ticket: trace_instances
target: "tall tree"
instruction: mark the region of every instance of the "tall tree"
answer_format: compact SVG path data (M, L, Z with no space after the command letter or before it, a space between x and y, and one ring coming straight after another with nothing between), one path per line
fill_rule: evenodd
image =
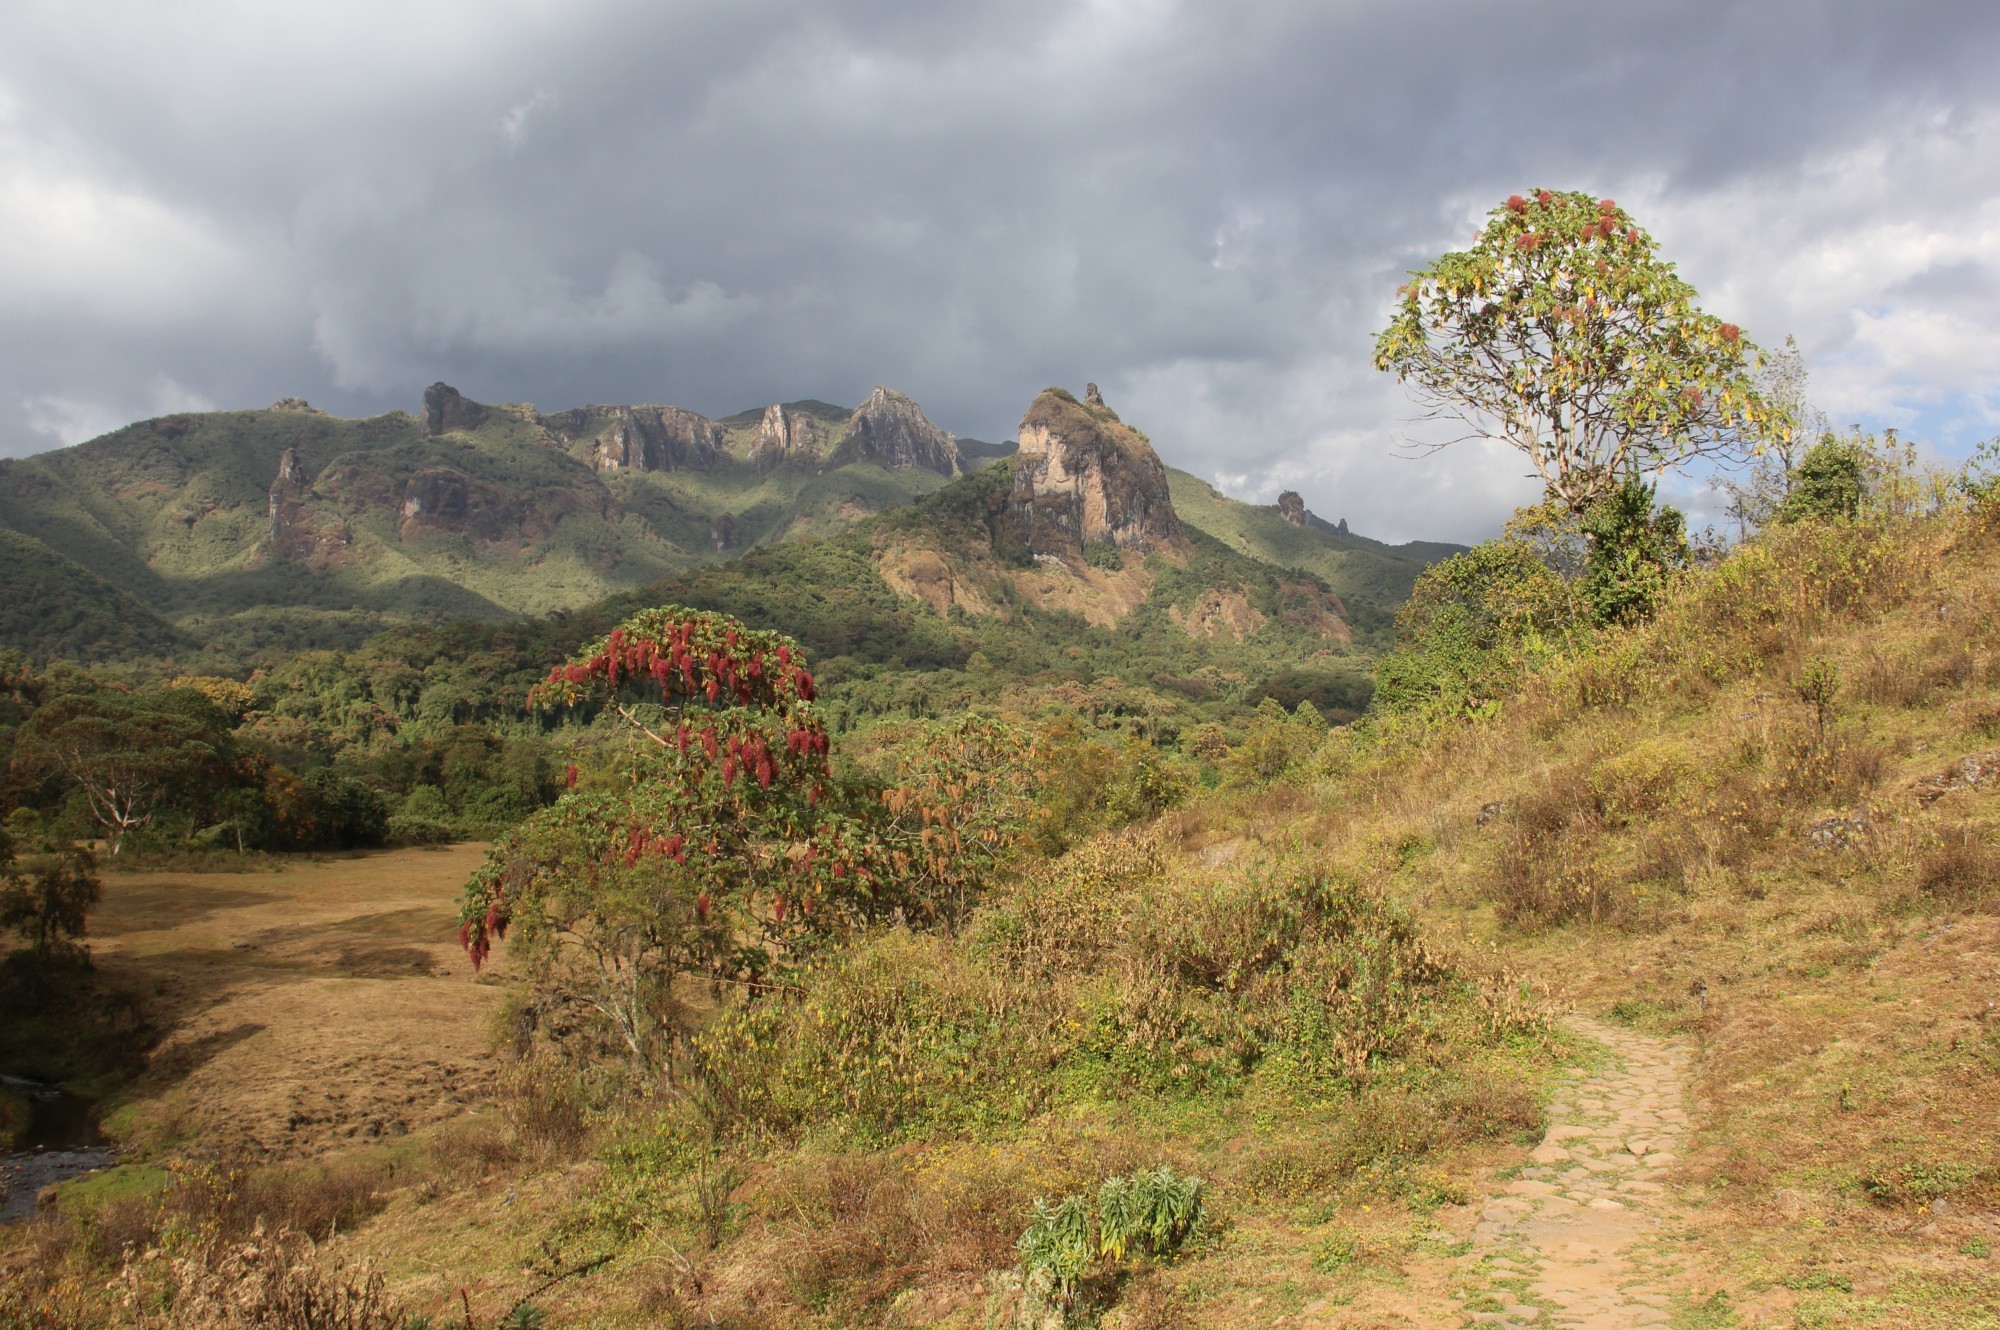
M1406 384L1430 417L1457 420L1472 437L1498 438L1526 456L1551 496L1572 512L1581 513L1636 474L1655 474L1708 454L1747 455L1787 429L1785 412L1765 400L1752 375L1757 352L1737 327L1698 310L1695 292L1657 252L1654 242L1613 200L1540 189L1494 209L1469 250L1446 253L1400 289L1396 313L1377 338L1374 363Z
M45 700L17 735L13 762L32 770L59 772L83 792L93 817L104 827L115 856L130 833L149 824L162 807L177 798L204 805L218 793L233 765L234 752L227 719L204 695L186 688L132 693L107 688L65 693Z
M511 927L539 1019L560 1029L597 1017L631 1056L661 1064L680 1030L677 980L687 975L715 984L762 984L771 962L886 886L886 852L865 826L832 806L827 733L814 707L815 687L805 654L790 638L750 629L723 615L668 607L637 614L549 676L537 700L550 704L603 708L618 716L634 740L630 776L598 787L574 788L501 839L463 894L461 939L477 965Z

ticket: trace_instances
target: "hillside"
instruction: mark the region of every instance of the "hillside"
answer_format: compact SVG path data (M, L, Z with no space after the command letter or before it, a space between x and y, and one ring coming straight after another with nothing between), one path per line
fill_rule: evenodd
M351 647L396 622L495 621L573 610L777 543L828 538L940 488L967 468L1008 465L1015 447L958 442L932 425L911 399L883 388L853 410L814 400L788 402L714 421L672 407L595 406L554 413L472 402L441 383L428 392L424 412L344 421L289 399L267 410L185 414L143 422L73 448L0 463L0 529L30 539L59 559L0 625L0 643L41 655L152 656L201 648L216 667L297 649ZM1217 494L1184 473L1168 472L1155 506L1180 512L1185 525L1263 563L1304 571L1335 594L1360 650L1381 649L1390 617L1422 562L1451 547L1388 547L1317 524L1299 527ZM1111 623L1147 575L1105 578L1096 564L1069 559L1070 577L1021 581L1015 592L1035 602L1045 582L1056 599L1043 605ZM127 632L79 631L45 589L68 584L74 569L101 585L63 604L146 607ZM898 593L946 612L930 556L911 550L877 561ZM1232 600L1206 611L1241 617Z
M564 1016L515 1020L495 1075L475 1066L477 1012L498 1005L459 951L437 950L468 861L413 849L354 870L396 888L391 913L346 874L272 873L111 881L104 915L106 967L154 993L164 1051L126 1092L114 1125L149 1154L68 1186L54 1214L0 1244L0 1311L47 1306L92 1325L113 1318L119 1243L160 1244L176 1259L126 1266L127 1286L178 1310L213 1290L271 1297L334 1259L373 1263L408 1314L493 1322L527 1293L552 1326L1991 1326L2000 1320L2000 523L1988 500L1917 512L1908 488L1861 516L1780 528L1680 576L1645 623L1596 629L1537 659L1477 718L1378 713L1334 732L1264 712L1171 756L1088 725L1124 705L1155 723L1134 686L1149 652L1214 646L1223 665L1260 658L1260 635L1296 651L1309 629L1192 637L1172 614L1178 575L1205 587L1287 575L1193 530L1104 528L1154 542L1140 569L1154 579L1137 607L1105 627L1027 600L939 614L873 575L882 550L907 544L1011 578L1058 575L1014 523L1024 485L1013 460L832 539L774 545L674 588L764 621L798 623L832 711L864 702L866 686L930 689L928 710L951 722L854 738L849 775L883 780L915 862L948 837L960 854L885 909L873 893L825 892L800 943L777 954L753 994L698 978L659 992L657 1012L687 1036L663 1070L591 1013L592 984L622 983L580 950L564 969L518 916L484 978ZM542 826L559 837L509 840L487 867L532 890L521 864L595 883L646 851L622 805L609 841L584 841L579 869L556 856L591 810L639 789L615 749L578 735L583 773ZM966 690L985 678L957 653L1044 652L1040 727L961 722ZM1203 1184L1199 1225L1159 1246L1085 1246L1065 1255L1063 1225L1096 1236L1145 1190ZM849 783L811 851L834 856L867 812L865 784ZM244 1252L281 1221L323 1245L261 1248L292 1273L257 1276ZM226 1177L199 1162L246 1139L262 1153ZM1220 767L1216 789L1186 778L1204 750ZM624 908L602 887L562 908ZM721 895L688 897L687 919L724 907ZM770 872L811 871L812 858L772 859Z
M29 536L0 527L0 650L11 648L37 660L60 658L85 663L132 657L162 657L192 649L196 643L131 595Z
M1193 515L1184 517L1157 453L1098 398L1049 389L1024 417L1021 450L841 535L757 551L735 561L668 578L602 609L612 617L645 604L674 603L721 611L795 636L818 656L837 728L874 716L948 713L967 704L998 704L1013 714L1080 712L1167 744L1180 743L1202 724L1236 719L1268 697L1289 709L1306 700L1335 721L1352 718L1368 703L1370 654L1385 644L1392 614L1421 565L1405 555L1377 553L1335 533L1293 525L1203 487Z
M883 390L846 414L819 402L771 408L752 422L712 422L672 407L588 407L552 414L472 403L441 383L428 392L425 413L342 421L290 400L267 410L187 414L146 421L70 449L0 463L0 525L34 539L212 642L287 639L289 619L309 611L307 645L344 626L350 643L395 619L506 618L574 607L761 543L827 533L941 485L958 469L952 442L907 398Z
M1309 571L1338 589L1356 613L1356 627L1365 632L1382 632L1390 627L1394 608L1408 598L1417 575L1430 564L1464 551L1465 546L1423 541L1394 546L1353 534L1298 507L1291 521L1280 506L1249 505L1227 498L1191 474L1169 469L1173 503L1185 522L1204 531L1231 548L1269 563Z

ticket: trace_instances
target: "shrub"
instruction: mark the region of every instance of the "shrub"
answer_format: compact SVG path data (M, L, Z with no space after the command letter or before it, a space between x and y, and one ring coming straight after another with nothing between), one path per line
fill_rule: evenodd
M1418 577L1409 601L1397 615L1397 645L1379 664L1371 707L1374 712L1434 718L1483 714L1516 685L1526 668L1567 648L1586 627L1584 608L1570 587L1528 540L1512 535L1431 566Z
M1593 503L1582 515L1580 529L1588 544L1580 590L1594 621L1600 625L1632 623L1650 615L1677 575L1689 561L1683 514L1670 507L1654 508L1656 488L1630 476L1613 492Z
M1970 828L1961 828L1957 833L1940 836L1921 852L1917 866L1917 887L1924 896L1948 907L1975 908L1983 906L2000 892L2000 853L1991 848L1984 837Z
M1576 847L1518 836L1504 843L1493 869L1493 893L1497 915L1504 925L1529 928L1581 921L1593 923L1612 922L1623 914L1627 899L1619 884L1609 879L1593 860L1578 853Z
M388 1295L383 1275L371 1266L351 1267L341 1260L323 1265L310 1239L281 1229L268 1235L261 1231L241 1242L208 1242L167 1260L162 1271L152 1264L129 1260L120 1276L140 1330L169 1327L179 1330L406 1330L411 1316Z
M1864 450L1860 444L1828 434L1807 452L1791 473L1788 493L1774 513L1774 520L1783 524L1840 519L1852 520L1858 515L1863 495Z

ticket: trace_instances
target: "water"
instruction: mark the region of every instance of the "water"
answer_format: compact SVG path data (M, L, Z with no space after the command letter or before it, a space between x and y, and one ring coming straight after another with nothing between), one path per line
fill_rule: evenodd
M0 1224L20 1221L34 1214L37 1194L45 1187L116 1163L87 1102L55 1087L0 1073L0 1086L28 1101L31 1117L20 1149L0 1156Z

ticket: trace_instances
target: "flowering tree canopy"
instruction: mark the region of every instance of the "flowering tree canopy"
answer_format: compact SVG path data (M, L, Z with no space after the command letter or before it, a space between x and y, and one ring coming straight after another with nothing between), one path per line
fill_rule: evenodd
M758 991L786 988L789 966L847 927L898 917L915 924L955 917L1010 842L1036 786L1034 745L1013 727L969 717L914 737L890 782L880 788L836 787L806 653L790 638L749 628L725 615L668 607L641 612L552 672L535 693L544 704L607 707L634 738L630 772L584 780L571 767L568 792L499 840L461 895L461 940L477 967L486 961L494 940L509 934L531 993L531 1014L554 1031L607 1027L635 1058L662 1065L686 1025L675 985L679 978Z
M1672 469L1700 455L1751 453L1790 427L1785 412L1762 399L1750 374L1758 354L1739 329L1696 308L1696 291L1656 254L1654 242L1614 201L1580 193L1540 190L1495 208L1469 250L1447 253L1401 288L1396 313L1376 341L1374 363L1407 385L1431 418L1454 418L1476 437L1498 438L1526 455L1552 497L1575 513L1613 492L1630 476Z

